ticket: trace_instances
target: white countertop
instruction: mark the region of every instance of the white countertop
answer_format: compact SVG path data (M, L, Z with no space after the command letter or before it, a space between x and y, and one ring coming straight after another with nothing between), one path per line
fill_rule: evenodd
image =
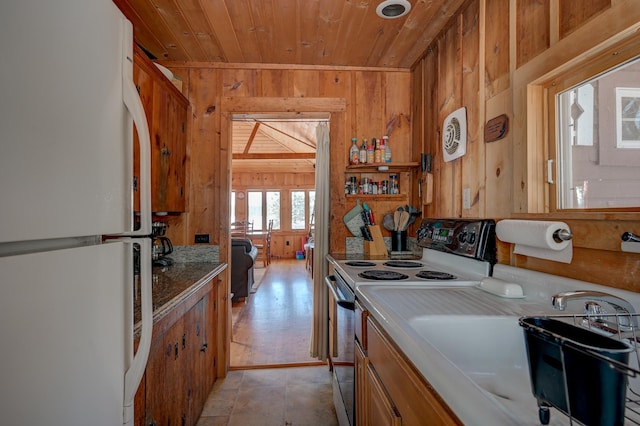
M417 369L465 424L482 425L540 425L536 400L531 390L518 385L519 403L509 398L508 383L499 385L505 389L488 391L472 380L443 354L436 345L432 344L417 332L409 323L417 317L434 316L457 318L466 316L477 317L503 317L509 322L511 317L517 323L518 318L523 316L556 315L561 313L552 309L549 295L568 285L571 289L586 288L596 288L613 293L620 293L636 306L640 295L602 286L561 278L560 285L550 282L546 274L534 273L532 284L525 287L525 298L502 298L474 287L457 288L428 288L393 284L383 285L361 285L356 290L356 297L395 342ZM569 418L552 408L550 425L569 424ZM508 267L498 271L504 278L512 278L520 274L510 275L516 268ZM571 308L582 309L582 303L572 302ZM529 374L527 364L519 374ZM475 353L469 356L485 356L487 354ZM475 351L470 343L469 351Z

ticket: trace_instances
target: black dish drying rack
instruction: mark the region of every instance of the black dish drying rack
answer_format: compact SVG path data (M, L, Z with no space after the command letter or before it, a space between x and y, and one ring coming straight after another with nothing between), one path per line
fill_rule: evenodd
M599 313L594 315L584 314L563 314L520 318L519 323L524 328L532 391L538 402L540 423L548 425L550 418L550 407L554 407L569 417L570 424L605 425L640 424L640 329L625 324L640 324L640 314L607 314Z

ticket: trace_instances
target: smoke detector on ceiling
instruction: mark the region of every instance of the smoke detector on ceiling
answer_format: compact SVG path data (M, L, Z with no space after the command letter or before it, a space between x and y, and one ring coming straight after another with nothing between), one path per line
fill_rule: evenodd
M411 4L406 0L384 0L377 6L376 11L377 15L382 18L387 19L393 19L401 17L409 13L411 9Z

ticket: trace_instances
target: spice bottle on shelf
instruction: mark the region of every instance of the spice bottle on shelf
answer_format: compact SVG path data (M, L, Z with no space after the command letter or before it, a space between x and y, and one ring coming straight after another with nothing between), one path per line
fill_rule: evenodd
M355 176L351 176L353 177L350 177L350 193L353 194L357 194L358 192L358 186L357 179Z
M374 162L376 163L380 163L383 161L382 156L382 152L383 154L382 148L380 144L381 141L374 138L371 140L374 141Z
M367 163L374 163L375 159L374 149L373 141L367 145Z
M374 181L372 181L371 184L371 194L373 194L375 195L379 193L378 186L378 182Z
M391 162L391 151L389 143L389 138L386 134L382 139L384 144L384 162L389 163Z
M367 140L365 139L364 138L360 148L359 155L359 163L363 164L367 162Z
M399 190L398 175L396 174L391 174L390 177L390 183L389 194L399 194Z
M352 144L350 148L349 155L349 161L351 165L359 164L359 149L357 145L357 139L356 137L352 137L351 142L352 140Z

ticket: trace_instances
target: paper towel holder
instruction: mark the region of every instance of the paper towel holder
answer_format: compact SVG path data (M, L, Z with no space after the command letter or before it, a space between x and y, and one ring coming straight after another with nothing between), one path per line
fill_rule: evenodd
M636 235L631 232L624 232L621 237L622 241L640 243L640 237Z
M571 240L573 236L572 232L567 229L557 229L553 234L553 239L558 243Z

